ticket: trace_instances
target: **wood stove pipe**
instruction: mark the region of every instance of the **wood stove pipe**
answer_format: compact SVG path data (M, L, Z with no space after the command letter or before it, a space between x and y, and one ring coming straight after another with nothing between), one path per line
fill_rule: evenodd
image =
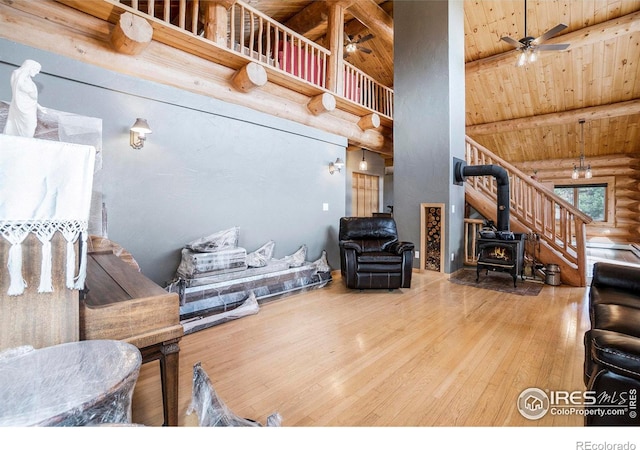
M464 178L468 176L483 176L490 175L495 177L497 184L497 222L496 226L499 231L510 231L510 225L509 202L510 201L509 180L507 171L502 167L495 165L477 165L467 166L465 161L457 160L454 167L454 176L456 182L464 182Z

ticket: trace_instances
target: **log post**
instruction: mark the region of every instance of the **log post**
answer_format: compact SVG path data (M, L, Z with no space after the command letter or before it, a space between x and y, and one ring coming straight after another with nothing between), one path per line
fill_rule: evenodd
M311 113L317 116L325 112L332 111L336 108L336 102L335 98L332 94L328 93L324 93L314 97L308 102L307 107Z
M380 125L380 118L377 113L374 113L361 117L358 122L358 126L364 131L371 129L378 128Z
M327 34L329 43L330 54L328 60L327 75L327 88L331 91L343 96L343 66L344 24L344 8L338 3L329 3L329 10Z
M129 12L121 14L118 22L113 29L110 37L112 46L118 52L130 55L136 55L142 52L148 45L151 41L153 36L153 28L145 19Z
M250 62L242 68L238 70L232 79L231 84L238 90L244 92L248 92L256 87L259 87L265 85L267 81L267 74L265 69L261 65L254 62Z
M229 1L217 0L219 1L208 1L203 3L204 11L204 16L203 20L204 24L204 37L224 47L227 47L227 37L228 11L235 2L235 0Z

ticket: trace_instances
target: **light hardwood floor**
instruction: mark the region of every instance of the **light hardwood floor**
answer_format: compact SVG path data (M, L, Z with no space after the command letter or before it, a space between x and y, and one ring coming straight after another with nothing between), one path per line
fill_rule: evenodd
M582 426L583 418L578 415L548 415L534 422L521 416L516 407L517 398L525 388L536 387L545 390L582 390L583 335L588 326L585 288L545 285L538 296L519 296L453 284L447 275L427 271L415 272L411 289L370 291L347 290L338 275L326 288L287 297L262 305L259 313L185 336L181 342L180 365L179 425L190 424L194 416L186 417L186 411L191 399L193 365L199 360L210 377L218 395L235 414L263 422L270 413L279 412L285 426ZM142 367L133 400L133 422L154 426L163 424L157 362Z

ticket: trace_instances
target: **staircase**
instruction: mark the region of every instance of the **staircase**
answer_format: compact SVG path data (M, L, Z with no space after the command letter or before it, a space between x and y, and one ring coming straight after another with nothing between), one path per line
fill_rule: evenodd
M540 240L540 251L536 258L544 264L557 264L560 268L561 283L573 286L585 287L587 283L586 226L592 219L530 177L468 137L466 137L465 158L467 165L499 165L508 172L510 184L510 228L512 232L527 233L536 233ZM488 219L496 221L497 185L493 176L476 176L466 178L465 196L467 203ZM466 226L478 226L470 221ZM467 233L471 236L476 234Z

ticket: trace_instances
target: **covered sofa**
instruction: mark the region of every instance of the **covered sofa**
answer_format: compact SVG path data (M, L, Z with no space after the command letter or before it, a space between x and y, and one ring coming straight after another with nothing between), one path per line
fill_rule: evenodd
M410 288L412 275L412 269L414 254L414 243L399 241L395 220L391 217L344 217L340 219L339 232L339 241L341 264L341 275L348 288L355 289L385 289Z

